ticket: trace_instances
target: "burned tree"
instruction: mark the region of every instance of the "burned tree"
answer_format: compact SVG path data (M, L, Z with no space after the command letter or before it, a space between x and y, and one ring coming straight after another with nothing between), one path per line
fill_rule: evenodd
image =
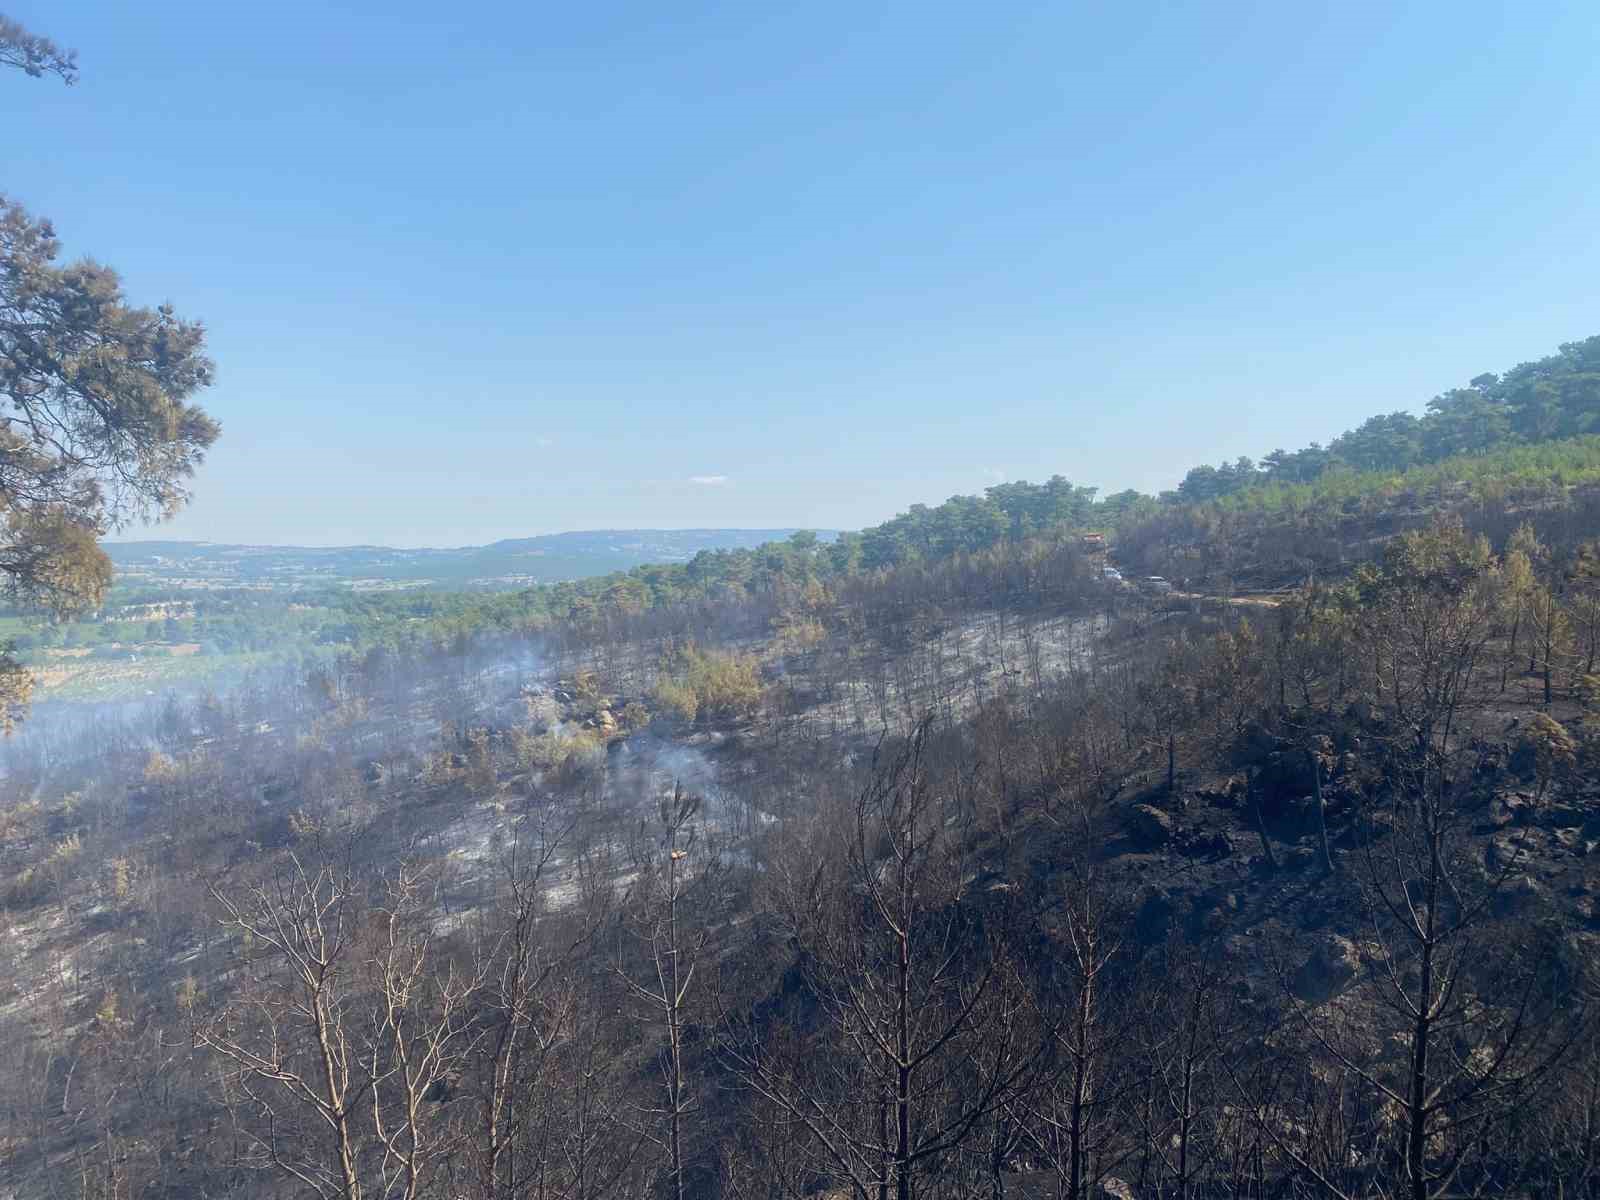
M196 1014L195 1038L218 1057L223 1098L245 1143L239 1166L286 1175L323 1200L413 1200L425 1193L451 1142L441 1094L459 1072L472 1036L469 1007L481 979L460 972L436 950L429 920L433 897L426 872L405 862L378 882L362 877L348 845L341 854L309 864L293 854L255 882L214 881L211 889L222 927L234 940L239 978L235 992Z
M748 1090L781 1113L808 1146L813 1171L863 1200L911 1200L1002 1103L1013 1098L1037 1059L1038 1042L1024 1043L1032 1025L1012 946L1013 895L1003 883L980 895L972 893L964 808L934 777L929 761L929 721L923 720L908 741L879 768L852 804L840 844L795 871L780 900L780 917L795 942L799 989L787 1011L733 1023L727 1053Z

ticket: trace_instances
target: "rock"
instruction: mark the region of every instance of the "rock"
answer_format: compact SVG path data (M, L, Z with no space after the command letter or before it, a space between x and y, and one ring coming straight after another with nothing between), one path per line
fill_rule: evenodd
M1136 1200L1136 1195L1129 1184L1117 1177L1108 1177L1099 1184L1098 1195L1103 1200Z
M1544 892L1534 879L1524 873L1505 882L1494 894L1491 907L1497 915L1504 916L1526 911L1541 902Z
M1214 786L1197 789L1194 794L1194 800L1221 808L1230 810L1237 807L1246 799L1248 791L1248 776L1241 774L1235 774L1222 779Z
M1291 982L1292 990L1297 997L1308 1003L1322 1003L1334 996L1355 978L1360 970L1361 962L1358 950L1350 939L1335 934L1326 936L1296 972Z
M1485 866L1491 873L1498 874L1505 872L1515 863L1527 860L1528 850L1525 838L1516 835L1500 834L1491 839L1485 848L1484 855Z
M1173 838L1177 828L1175 819L1162 810L1148 804L1136 804L1131 810L1128 824L1130 833L1137 842L1146 847L1155 848L1166 844Z
M1506 827L1514 821L1515 814L1511 806L1501 796L1494 796L1489 803L1486 817L1478 826L1479 832L1492 832Z
M387 782L389 773L386 767L380 762L372 761L367 766L364 772L365 781L369 784L381 786Z

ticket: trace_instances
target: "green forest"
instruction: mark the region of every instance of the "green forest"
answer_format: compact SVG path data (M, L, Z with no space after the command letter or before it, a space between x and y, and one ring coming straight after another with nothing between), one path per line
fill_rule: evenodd
M750 549L701 551L686 563L654 565L499 594L431 588L357 594L337 586L176 590L146 583L114 586L98 618L31 622L21 610L11 621L16 650L36 667L58 650L87 651L99 661L127 663L159 646L193 645L199 653L185 671L196 680L243 666L421 647L475 634L631 620L647 610L780 597L813 583L832 584L901 568L928 567L1103 530L1129 569L1194 581L1205 589L1288 586L1374 551L1358 544L1405 513L1413 523L1429 514L1506 508L1532 511L1600 482L1600 434L1589 430L1600 411L1600 340L1599 336L1561 347L1559 353L1442 393L1419 419L1402 413L1376 417L1320 446L1189 471L1177 488L1154 497L1127 490L1107 495L1057 476L1043 483L1011 482L932 506L916 505L880 525L827 540L805 531ZM183 601L185 615L157 620L117 620L119 610ZM141 688L141 671L123 671L86 692L104 695ZM1261 541L1297 542L1302 553L1260 553Z

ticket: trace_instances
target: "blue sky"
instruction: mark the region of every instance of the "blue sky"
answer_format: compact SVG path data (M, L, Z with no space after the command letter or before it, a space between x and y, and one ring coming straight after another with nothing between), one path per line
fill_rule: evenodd
M832 4L216 3L212 0L3 0L10 15L81 52L78 87L0 75L0 188L55 223L69 250L115 264L134 298L206 320L221 380L204 401L225 427L185 514L148 535L266 542L449 545L567 529L644 526L860 526L1003 479L1065 476L1106 489L1170 487L1190 465L1324 440L1374 412L1420 407L1437 391L1600 331L1600 10L1589 0L1559 3Z

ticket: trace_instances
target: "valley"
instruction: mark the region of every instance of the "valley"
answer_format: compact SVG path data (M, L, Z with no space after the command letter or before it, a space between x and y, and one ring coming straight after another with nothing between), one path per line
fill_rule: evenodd
M114 541L105 545L124 585L130 589L161 588L179 595L194 590L232 589L291 590L336 586L363 592L434 586L506 590L608 574L650 564L685 562L701 551L752 547L789 538L795 529L711 529L703 530L609 530L570 532L504 540L483 546L407 549L367 546L329 547L259 546L167 541Z

